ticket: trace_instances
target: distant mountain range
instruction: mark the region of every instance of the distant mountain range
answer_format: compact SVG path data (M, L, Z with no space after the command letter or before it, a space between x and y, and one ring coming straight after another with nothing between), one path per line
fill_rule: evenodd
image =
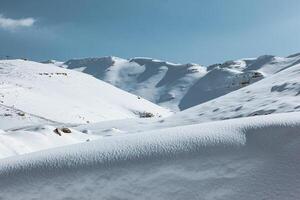
M124 90L142 97L159 105L174 111L184 110L193 106L201 104L221 96L251 84L281 71L282 70L300 63L300 54L295 54L287 57L282 57L267 55L261 56L257 58L248 58L225 62L225 63L206 66L191 63L185 64L176 64L149 58L140 58L124 59L112 56L95 58L72 59L66 62L61 62L49 61L59 66L78 71L84 72Z

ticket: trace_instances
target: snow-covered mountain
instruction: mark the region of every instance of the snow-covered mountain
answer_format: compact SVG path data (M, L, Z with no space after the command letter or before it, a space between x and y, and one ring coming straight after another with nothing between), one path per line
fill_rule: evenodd
M58 65L84 72L118 87L124 90L143 97L157 104L175 111L183 110L208 101L249 85L255 82L296 64L300 62L300 55L296 54L285 58L267 55L256 58L246 59L242 59L234 61L228 61L222 64L216 64L206 67L195 64L176 64L149 58L135 58L127 60L115 57L90 58L80 59L73 59Z
M108 134L107 130L118 130L117 136L120 133L129 133L142 132L149 129L158 129L177 126L196 124L210 121L214 121L253 116L260 115L267 115L277 113L300 112L300 64L295 64L274 74L270 74L264 79L255 83L209 101L177 113L169 117L162 119L148 121L142 120L119 120L107 123L108 122L102 122L94 124L85 125L77 127L78 130L93 133L100 135L115 134L110 132Z
M24 60L0 60L0 199L43 199L48 194L53 199L234 199L299 199L300 164L298 160L300 147L299 131L300 125L300 53L286 58L270 56L263 56L253 59L242 59L205 67L194 64L181 65L145 58L138 58L127 60L114 57L74 60L64 63L51 60L43 64ZM170 111L141 98L142 96L174 110L185 109L172 115ZM113 85L135 93L134 95L117 88ZM112 83L111 85L100 80Z
M300 110L300 64L296 64L288 67L282 68L277 72L258 82L225 95L207 102L183 111L169 118L185 119L189 122L188 118L198 123L206 121L222 120L227 119L245 117L259 115L266 115L274 113L296 112ZM265 68L262 68L263 71Z
M1 60L0 63L0 119L3 128L9 128L19 121L23 126L26 121L30 124L34 121L38 122L42 121L68 123L88 123L107 120L141 117L144 115L163 116L170 115L169 111L141 98L121 90L113 86L86 74L62 68L52 64L43 64L31 61L17 60ZM15 121L15 123L5 124L7 120Z
M109 120L150 117L165 117L172 113L168 110L158 106L144 99L128 93L124 91L84 73L61 68L50 62L46 64L22 60L0 60L0 158L28 153L50 148L88 141L98 138L96 135L79 132L71 128L75 124L83 124ZM70 133L64 133L59 129L69 127Z
M63 63L68 69L72 69L84 72L85 73L90 74L99 79L107 82L129 92L143 97L148 100L160 105L176 111L181 99L185 94L188 88L190 88L195 82L195 81L206 73L206 68L202 66L194 64L187 64L183 65L179 64L175 64L148 58L136 58L129 60L113 57L104 57L100 58L73 59Z

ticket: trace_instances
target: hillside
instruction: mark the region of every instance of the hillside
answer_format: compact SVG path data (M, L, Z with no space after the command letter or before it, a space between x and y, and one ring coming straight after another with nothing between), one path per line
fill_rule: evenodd
M123 59L115 57L90 58L80 59L73 59L59 65L71 69L84 72L124 90L143 97L159 105L170 109L174 111L184 110L193 106L201 104L251 84L300 62L300 55L296 54L285 58L267 55L256 58L243 59L232 61L228 61L222 64L216 64L206 67L196 64L178 64L147 58L143 58Z
M105 57L101 58L72 59L64 63L67 68L77 70L94 76L99 79L107 82L126 91L130 92L143 97L157 104L168 108L177 111L180 100L185 94L187 89L191 87L197 79L206 73L206 69L201 66L193 64L188 64L184 65L165 62L148 58L136 58L129 60L113 57Z
M174 114L138 96L130 94L82 72L83 68L72 70L61 67L62 62L50 61L46 64L20 60L0 61L1 71L1 83L0 128L6 130L0 130L0 199L26 199L30 198L43 199L45 194L51 194L52 199L114 199L119 196L128 199L237 199L258 199L262 196L267 199L296 199L300 195L298 185L300 164L297 160L299 150L300 106L299 102L300 88L300 64L297 63L298 55L285 58L266 56L255 59L245 59L205 68L198 66L202 70L201 77L188 89L209 95L205 98L200 96L193 97L187 92L181 101L188 97L203 103ZM141 84L154 83L151 74L160 72L152 72L151 66L141 79ZM165 82L177 82L176 73L168 76L169 68L160 81L163 86ZM108 68L112 77L117 69L114 65ZM145 116L151 112L155 115L149 118ZM171 68L175 65L163 62ZM124 72L126 78L131 69ZM118 81L118 75L110 80ZM140 70L141 65L132 63Z
M12 128L18 120L22 126L25 122L30 125L30 121L35 121L34 124L39 122L48 123L58 122L61 123L88 123L106 120L133 118L137 118L142 116L146 113L151 113L156 117L170 115L169 111L141 98L121 90L113 86L86 74L62 68L52 64L41 64L36 62L20 60L0 60L0 112L1 110L0 121L10 120L14 121ZM11 128L9 124L1 122L5 126L0 128Z
M190 108L169 118L176 121L184 119L188 121L193 120L197 122L220 120L260 115L266 115L276 113L295 112L300 111L300 64L297 64L282 70L262 80L244 88L235 91L197 106Z
M118 135L121 133L128 133L143 132L144 130L155 129L194 124L205 122L231 119L234 118L240 118L259 115L268 115L277 113L300 112L300 64L296 64L277 73L268 75L265 79L212 100L177 113L169 117L162 119L145 120L141 119L137 120L119 120L108 122L103 122L80 126L75 129L82 131L86 131L100 135Z

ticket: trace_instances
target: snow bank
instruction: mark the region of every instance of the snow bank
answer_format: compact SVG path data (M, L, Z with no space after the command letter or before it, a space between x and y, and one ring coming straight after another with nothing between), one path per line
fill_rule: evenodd
M298 153L300 149L300 113L289 113L230 120L177 127L130 135L110 137L91 142L24 155L1 160L0 167L0 196L4 199L41 198L50 193L52 199L112 199L121 197L125 199L262 199L295 199L299 196L300 164L298 157Z

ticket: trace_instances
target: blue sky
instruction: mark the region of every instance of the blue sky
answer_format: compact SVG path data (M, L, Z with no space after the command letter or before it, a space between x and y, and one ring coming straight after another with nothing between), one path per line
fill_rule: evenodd
M111 55L127 58L138 56L146 56L180 63L193 62L206 65L244 57L253 57L265 54L271 54L284 56L295 53L300 52L300 0L294 0L148 0L47 0L28 0L24 1L10 0L0 0L0 56L26 57L35 60L42 60L51 59L66 60L70 58L87 57Z

